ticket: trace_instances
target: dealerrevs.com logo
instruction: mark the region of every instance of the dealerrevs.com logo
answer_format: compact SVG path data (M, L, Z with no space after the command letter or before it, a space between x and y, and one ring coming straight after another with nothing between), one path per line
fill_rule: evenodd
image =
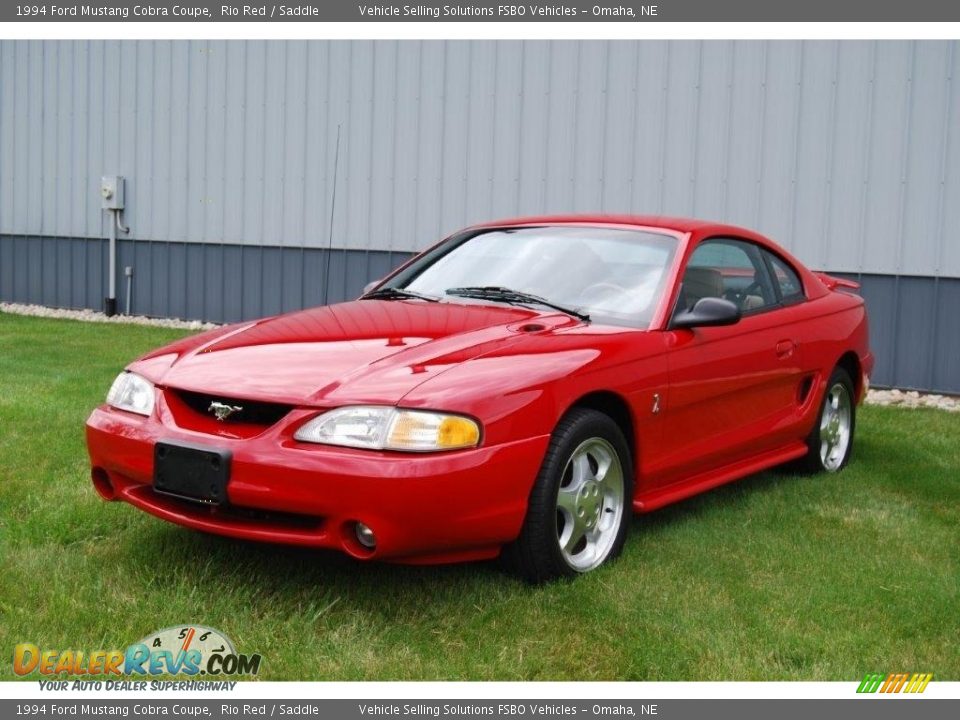
M231 640L218 630L200 625L184 625L166 628L151 634L122 650L68 650L42 649L33 643L21 643L14 648L13 669L18 676L27 676L37 672L43 676L84 676L88 677L184 675L189 676L219 676L258 675L262 658L259 654L242 654L237 652Z

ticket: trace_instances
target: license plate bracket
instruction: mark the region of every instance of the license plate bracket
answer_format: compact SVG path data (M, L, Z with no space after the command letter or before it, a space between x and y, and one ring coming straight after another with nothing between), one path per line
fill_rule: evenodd
M227 502L226 486L229 480L232 455L228 450L187 443L161 441L156 443L154 450L154 466L153 487L156 492L208 505L221 505Z

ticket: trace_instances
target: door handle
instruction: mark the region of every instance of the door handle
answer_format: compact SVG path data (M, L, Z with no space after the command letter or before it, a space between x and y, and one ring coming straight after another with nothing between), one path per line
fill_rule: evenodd
M776 345L775 351L778 357L782 359L786 359L792 356L795 349L796 349L797 345L793 340L781 340Z

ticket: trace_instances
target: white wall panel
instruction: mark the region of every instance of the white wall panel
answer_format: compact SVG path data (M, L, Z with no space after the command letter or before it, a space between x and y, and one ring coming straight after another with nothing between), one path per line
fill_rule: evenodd
M744 224L770 234L814 266L849 272L960 276L960 129L957 42L686 42L527 42L3 41L0 45L0 234L99 238L106 233L96 189L102 173L128 177L126 219L138 240L404 251L419 249L460 226L496 217L553 212L619 212L689 214ZM333 178L339 125L338 177Z
M938 213L941 218L937 234L940 239L939 263L935 269L939 275L960 276L960 130L957 126L960 121L960 52L958 48L959 43L952 43L949 49L951 71L947 85L949 89L949 105L946 118L947 128L942 142L944 163L942 169L943 186L942 196L938 202Z

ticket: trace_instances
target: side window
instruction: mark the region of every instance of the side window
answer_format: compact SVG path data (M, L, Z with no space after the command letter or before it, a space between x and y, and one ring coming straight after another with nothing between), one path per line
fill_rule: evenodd
M797 302L805 298L802 284L796 272L785 262L771 253L763 251L769 262L783 302L788 303Z
M762 257L760 248L751 243L739 240L718 238L704 241L695 250L691 256L684 274L678 305L678 309L690 309L703 297L719 297L735 302L744 314L776 305L778 301L766 264Z

